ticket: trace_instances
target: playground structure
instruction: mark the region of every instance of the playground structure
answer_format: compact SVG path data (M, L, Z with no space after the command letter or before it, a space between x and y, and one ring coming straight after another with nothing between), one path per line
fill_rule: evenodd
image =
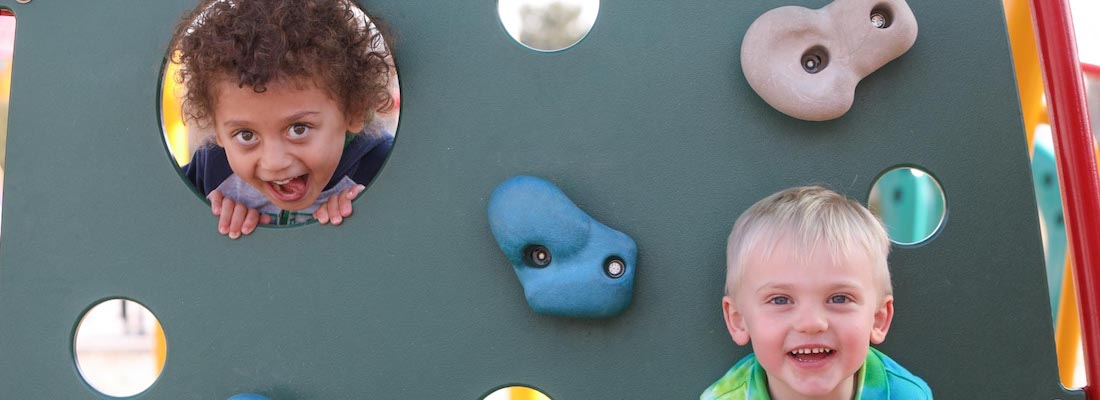
M148 102L149 82L119 84L131 95L101 104L76 104L89 96L46 107L48 97L29 88L52 84L44 77L28 78L11 126L38 133L54 125L43 114L63 108L103 123L123 138L105 136L108 130L82 133L49 128L61 137L45 138L43 134L12 140L21 155L13 161L8 210L41 210L50 204L70 212L89 207L74 200L31 201L52 192L35 179L63 170L31 156L46 153L46 142L74 152L80 143L105 158L125 152L153 176L121 173L149 191L123 191L170 211L168 225L181 227L180 233L104 210L102 226L79 227L47 220L44 232L28 215L13 216L0 251L0 316L22 324L0 329L0 354L23 354L65 336L53 330L67 325L69 334L82 310L104 298L129 297L148 305L166 325L171 351L161 380L140 397L225 397L244 390L268 393L273 398L477 398L509 382L542 388L554 398L677 398L696 392L745 349L735 349L723 335L714 301L722 232L747 202L771 189L807 181L826 183L865 200L874 177L899 163L926 166L943 180L951 216L935 238L901 250L892 259L900 298L899 326L885 345L908 365L916 365L939 395L959 397L973 388L947 378L939 357L957 347L934 343L935 331L992 353L1007 346L1019 347L1011 362L987 353L973 359L950 359L959 368L991 367L1003 388L979 388L995 398L1081 398L1081 392L1061 392L1053 372L1051 326L1027 327L999 339L980 335L1008 327L1004 321L974 322L968 313L1014 310L1024 320L1050 320L1042 277L1032 269L1043 263L1036 221L988 222L1007 209L1034 213L1025 184L1031 180L1018 145L958 146L978 154L979 164L957 160L965 149L940 149L907 137L903 129L867 119L896 118L897 125L991 138L1020 128L1015 106L1003 99L967 106L969 111L1002 116L995 121L968 121L963 116L930 106L943 120L914 117L896 102L922 106L931 96L903 100L889 94L924 93L911 80L944 79L920 68L933 68L931 61L970 57L938 35L919 38L912 53L872 75L856 90L858 114L833 123L798 123L771 111L714 58L693 69L681 63L648 67L674 67L691 79L680 83L652 78L653 69L620 67L624 78L597 64L585 67L589 77L564 76L561 71L593 58L609 62L606 53L630 59L634 52L609 48L617 39L638 47L638 38L620 36L624 17L656 23L639 9L608 5L594 35L569 51L530 55L505 44L480 41L492 62L462 57L428 39L441 37L450 28L474 35L487 29L445 22L424 5L368 4L391 18L403 40L396 51L411 115L403 115L398 147L382 178L357 205L371 204L336 233L314 227L269 230L238 244L214 240L209 224L198 218L204 206L173 180L162 152L149 155L153 124L140 111L110 119L95 112ZM586 210L614 222L640 241L637 299L624 316L604 322L555 319L529 314L481 215L491 188L513 174L539 173L576 193ZM28 368L5 364L0 375L18 397L77 398L95 396L86 386L58 384L56 389L33 383L65 379L56 348L28 359ZM681 89L724 76L720 89L699 96L713 103L699 109L672 107L689 115L668 116L668 122L639 112L654 109L656 101L608 98L608 89L653 95L628 85L629 79L653 81L656 93L699 106ZM76 17L83 7L1 3L20 15L22 43L61 43L67 32L46 33L36 20L59 18L92 30ZM1001 173L997 181L1007 187L1008 204L984 213L967 206L989 194L980 181L961 178L962 171ZM107 67L88 65L92 72L43 67L52 57L21 44L18 62L24 69L73 73L60 80L90 90L103 87L73 80ZM247 258L296 243L309 243L322 249L350 248L362 240L384 242L365 246L362 254ZM524 90L494 88L478 109L449 94L489 85L476 71L494 71ZM763 7L750 11L714 4L660 12L698 16L704 8L719 8L736 17L735 27L725 26L731 43ZM164 44L131 36L110 52L136 63ZM808 166L776 166L736 147L746 141L769 150L761 154L798 153ZM969 82L964 90L989 90L1015 101L1005 86L1010 73L1002 64L985 80ZM56 175L102 198L94 203L122 200L122 195L88 184L94 175ZM913 2L920 21L948 32L949 12ZM1004 36L993 28L988 37L962 40L990 45L986 58L1007 60L1007 48L990 38ZM186 6L142 6L132 11L165 22ZM456 374L449 389L417 387L414 376ZM968 239L991 228L1026 233L1007 241ZM931 305L913 304L928 298L950 297L977 303L949 311L942 301ZM690 129L674 138L655 136L654 127L675 122ZM430 65L437 52L460 59L452 72ZM194 240L203 251L227 256L221 259L164 245ZM28 305L20 296L46 291L59 294L41 304ZM986 276L992 266L1007 264L1011 284ZM1001 304L956 293L960 285L991 296ZM147 29L164 34L156 24L120 23L124 31ZM486 25L484 10L450 10ZM686 45L698 55L717 43L717 38ZM21 305L51 315L45 322L18 311ZM637 382L669 382L668 388L625 388ZM738 109L751 123L734 123L725 113ZM705 32L697 27L667 33L671 38ZM640 367L689 369L666 376ZM759 174L736 179L725 172L742 168ZM72 243L72 249L46 251L47 242ZM93 15L109 16L123 5L105 5ZM951 140L947 133L929 132L921 140ZM455 316L438 321L416 319L437 312ZM801 154L807 148L835 151L837 155ZM460 335L443 336L439 330L457 324ZM513 118L528 106L546 113ZM479 332L509 332L513 337L480 337ZM581 130L566 122L580 120L598 128ZM1027 370L1009 370L1019 360L1032 360ZM118 282L109 276L138 276L138 282ZM942 89L950 96L969 96L963 89ZM1001 26L990 13L979 13L993 27ZM464 141L446 134L453 122ZM111 229L122 233L115 238L93 234ZM681 265L709 265L704 271L682 269ZM549 83L528 81L532 75L549 76ZM698 216L675 206L688 201ZM138 213L151 218L158 213L147 206ZM868 165L839 167L850 158ZM669 329L654 317L687 328ZM416 186L417 181L439 186L431 191ZM174 287L171 282L184 282L195 292ZM350 340L364 333L371 345ZM623 143L640 135L652 142ZM541 366L524 365L524 359L547 362ZM634 159L639 153L661 168ZM588 94L592 99L577 99L569 91ZM474 156L496 156L489 165ZM133 165L105 162L123 171ZM274 332L264 327L273 322L284 329ZM300 334L319 340L299 344ZM642 121L616 126L629 116ZM473 172L438 171L456 166ZM674 193L703 192L689 199ZM112 65L135 72L137 65ZM438 190L445 199L426 199ZM452 370L472 363L473 371Z

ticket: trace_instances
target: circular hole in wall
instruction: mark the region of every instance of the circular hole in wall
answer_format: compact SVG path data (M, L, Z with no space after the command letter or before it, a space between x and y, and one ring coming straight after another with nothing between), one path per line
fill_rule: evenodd
M507 33L520 44L532 49L546 52L559 51L571 47L583 39L593 27L599 11L599 0L498 0L498 15Z
M530 387L522 386L511 386L498 389L494 391L487 396L482 399L484 400L550 400L549 397L538 390Z
M184 180L203 198L215 190L271 217L272 225L298 225L313 221L312 213L329 197L358 184L368 185L377 176L393 145L401 102L396 66L382 32L354 2L344 1L345 9L335 6L318 7L311 13L297 7L284 15L264 21L283 21L270 29L260 29L245 41L260 44L283 40L292 29L295 37L312 38L295 45L293 40L285 52L269 57L253 57L252 47L239 46L235 41L220 40L220 30L234 26L248 15L268 15L239 9L248 3L217 1L203 10L170 51L161 78L161 118L163 135L169 155L181 170ZM309 61L312 67L304 72L283 71L277 68L270 76L292 76L288 79L276 78L259 85L244 83L264 76L248 72L269 65L282 65L285 58ZM260 66L239 71L232 66L244 64L243 60ZM305 22L316 20L344 22L327 25ZM337 82L327 82L321 76L336 77ZM262 152L269 146L279 146L277 151ZM273 154L281 157L277 160L265 159ZM279 38L264 37L266 31ZM332 43L327 48L316 43Z
M876 180L871 189L868 201L871 211L880 217L885 225L891 241L901 245L916 245L924 242L933 236L943 225L946 215L946 199L942 187L936 179L926 171L913 167L899 167L886 171Z
M149 388L158 378L163 367L167 351L165 336L158 320L146 307L134 301L125 299L110 299L96 304L82 315L73 339L73 352L78 371L87 384L96 390L109 396L126 397L138 394Z
M8 115L9 95L13 69L14 39L16 31L16 19L10 10L0 10L0 203L2 203L6 152L6 141L8 129Z

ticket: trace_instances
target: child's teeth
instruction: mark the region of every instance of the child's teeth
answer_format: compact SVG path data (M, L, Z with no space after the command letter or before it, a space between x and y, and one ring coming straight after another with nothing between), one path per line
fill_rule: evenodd
M808 348L806 349L798 349L791 352L794 354L809 354L828 353L832 351L831 349L823 348Z
M290 179L286 179L284 180L274 181L272 182L278 185L284 185L290 182L292 180Z

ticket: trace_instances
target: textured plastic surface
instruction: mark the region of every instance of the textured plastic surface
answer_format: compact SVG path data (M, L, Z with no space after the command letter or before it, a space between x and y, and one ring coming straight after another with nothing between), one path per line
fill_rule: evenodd
M573 317L600 318L618 315L629 306L633 293L637 254L637 245L630 237L601 223L582 211L558 188L544 179L528 176L519 176L506 180L494 190L487 209L489 226L501 250L512 265L522 285L528 303L534 311L542 314ZM534 246L541 246L545 257L545 263L530 255ZM610 270L608 265L618 259L618 269Z
M889 336L880 349L929 383L938 399L1082 399L1059 386L1034 195L1000 1L910 1L924 32L912 50L861 81L852 110L836 120L811 123L787 117L764 103L741 77L737 49L749 24L775 2L710 0L676 2L604 0L594 30L572 49L550 54L528 50L503 32L493 1L376 0L365 4L393 27L402 94L401 119L393 154L343 225L261 230L236 242L218 235L208 206L185 185L166 152L157 115L159 75L171 29L192 0L0 1L18 16L12 87L0 258L0 399L99 399L80 379L73 362L70 341L81 312L101 299L122 296L140 301L159 317L169 341L166 365L143 399L224 399L241 392L261 392L273 399L476 399L503 385L535 386L554 399L693 399L749 350L732 344L720 315L725 241L735 217L757 200L784 187L817 182L864 200L876 175L898 164L916 164L936 175L946 192L951 217L938 236L922 247L897 249L891 254L897 311ZM639 273L631 306L617 318L596 320L548 317L531 312L487 225L486 204L495 186L515 175L551 176L579 207L631 236L638 244ZM821 2L805 0L790 3L815 8Z
M916 18L905 0L836 0L819 9L813 10L798 6L785 6L768 11L755 20L744 35L740 59L744 74L751 87L769 104L784 113L803 120L818 121L834 119L846 113L853 104L857 84L865 77L910 49L916 40L918 30Z

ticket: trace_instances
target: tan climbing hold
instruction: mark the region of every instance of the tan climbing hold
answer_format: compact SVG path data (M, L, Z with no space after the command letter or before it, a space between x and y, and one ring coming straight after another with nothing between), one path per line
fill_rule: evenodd
M856 86L863 78L904 53L914 44L917 34L917 22L905 0L837 0L817 10L794 6L779 7L766 12L753 22L744 36L741 49L742 68L749 84L767 103L783 113L802 120L821 121L838 118L851 108Z

